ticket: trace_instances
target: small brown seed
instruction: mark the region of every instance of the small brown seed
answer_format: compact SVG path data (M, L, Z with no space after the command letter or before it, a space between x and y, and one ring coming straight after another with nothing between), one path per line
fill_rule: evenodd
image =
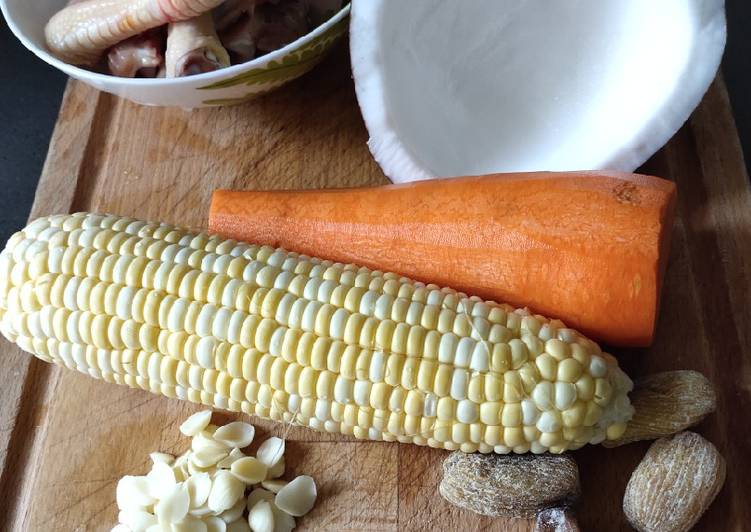
M654 439L674 434L699 423L709 414L715 410L716 400L714 388L705 376L695 371L682 370L658 373L636 380L634 388L629 397L635 410L634 416L628 424L625 433L616 440L602 442L605 447L615 447L636 441Z
M632 475L626 488L623 505L625 515L634 528L643 532L684 532L692 528L712 502L724 483L726 471L726 463L713 444L693 432L682 432L670 438L664 438L654 442Z
M444 475L439 487L440 494L452 504L486 516L528 518L533 517L542 509L567 505L575 500L580 492L578 468L575 461L569 455L526 455L512 456L469 454L454 452L443 462Z
M534 532L580 532L579 526L571 509L567 507L558 507L556 508L549 508L541 511L537 515Z

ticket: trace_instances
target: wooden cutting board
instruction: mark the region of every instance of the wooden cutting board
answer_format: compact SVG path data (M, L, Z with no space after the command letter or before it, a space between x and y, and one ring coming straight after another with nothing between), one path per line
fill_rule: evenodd
M313 73L274 94L241 107L189 111L140 107L73 82L68 85L31 216L80 211L103 211L204 229L210 196L214 188L302 188L369 185L387 182L366 149L367 135L355 100L346 51L343 47ZM703 530L743 529L751 522L751 473L751 428L751 289L751 192L725 88L718 79L689 123L643 170L678 182L679 203L657 341L651 349L615 351L632 376L670 369L694 369L704 372L718 388L718 411L696 429L717 445L728 462L728 479L721 493L698 527ZM38 531L109 530L116 521L115 486L121 475L146 473L150 451L182 452L188 443L177 427L197 406L105 383L37 361L3 340L0 344L0 530ZM288 434L288 473L308 473L318 481L320 498L313 512L299 521L299 530L531 530L530 522L481 518L450 506L436 493L445 452L406 445L361 441L294 428ZM629 530L620 508L626 481L649 445L642 443L611 450L593 447L576 452L584 491L578 509L583 530ZM283 433L280 425L255 420L262 436Z

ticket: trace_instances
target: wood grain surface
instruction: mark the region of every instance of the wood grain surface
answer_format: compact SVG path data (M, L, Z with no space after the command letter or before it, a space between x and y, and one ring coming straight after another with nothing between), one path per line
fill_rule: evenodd
M139 107L72 81L68 86L31 216L84 210L109 212L203 229L213 188L301 188L368 185L387 182L366 148L367 135L355 100L346 51L342 48L311 74L269 96L240 107L188 111ZM632 377L666 369L694 369L704 372L718 387L718 411L697 429L716 444L728 462L728 482L697 528L704 530L740 530L751 524L751 475L747 474L751 460L751 305L751 193L724 84L718 79L691 120L643 170L678 182L679 204L656 344L648 349L615 352ZM189 442L179 434L178 425L197 406L93 380L83 375L44 364L3 340L0 347L0 530L37 531L105 531L116 522L115 485L121 475L146 473L150 451L182 452ZM444 451L398 444L367 442L295 428L288 433L288 474L311 473L319 485L319 502L311 514L299 520L300 530L532 530L531 522L485 519L449 506L437 493ZM583 530L629 530L620 509L625 483L649 444L639 443L616 449L589 447L575 453L581 469L583 494L577 509ZM255 420L261 435L282 434L283 426ZM241 417L223 413L224 419Z

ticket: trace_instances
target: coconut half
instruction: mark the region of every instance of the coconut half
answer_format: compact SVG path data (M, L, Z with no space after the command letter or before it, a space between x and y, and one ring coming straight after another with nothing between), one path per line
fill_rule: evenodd
M357 96L370 135L369 148L387 176L397 183L435 177L518 171L604 169L633 171L669 140L692 113L712 81L719 66L726 39L724 0L457 0L356 0L351 4L351 56Z

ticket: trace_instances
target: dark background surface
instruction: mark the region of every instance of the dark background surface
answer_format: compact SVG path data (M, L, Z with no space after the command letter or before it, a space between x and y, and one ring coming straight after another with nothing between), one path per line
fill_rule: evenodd
M0 72L0 192L0 242L4 242L10 234L25 225L48 148L49 140L55 121L67 77L35 57L14 38L4 20L0 16L0 47L3 51ZM727 0L728 24L728 44L722 68L728 88L748 168L751 160L751 54L751 3L747 0Z

